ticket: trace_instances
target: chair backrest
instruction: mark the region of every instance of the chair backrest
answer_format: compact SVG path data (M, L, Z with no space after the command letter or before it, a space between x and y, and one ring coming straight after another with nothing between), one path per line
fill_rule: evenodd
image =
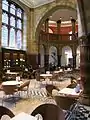
M38 114L40 114L42 116L43 120L65 120L65 116L63 110L62 112L62 108L61 110L57 105L51 104L43 104L39 106L30 114L34 116Z
M46 86L47 96L52 96L52 90L54 89L59 90L57 87L51 84L47 84Z
M3 115L7 115L11 118L15 116L11 110L3 106L0 106L0 120Z
M3 90L6 95L13 94L16 92L17 86L15 85L2 85Z
M19 90L21 90L25 87L27 87L27 89L28 89L30 82L30 80L28 80L24 81L19 87Z
M68 110L72 104L76 102L76 99L72 97L64 96L56 96L54 97L56 102L59 107L65 110Z

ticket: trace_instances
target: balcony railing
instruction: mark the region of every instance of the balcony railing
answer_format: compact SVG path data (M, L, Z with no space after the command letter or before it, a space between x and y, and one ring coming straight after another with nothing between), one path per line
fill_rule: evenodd
M41 33L40 36L40 40L52 40L50 41L54 40L57 41L55 40L60 41L68 41L77 40L77 34L72 34L74 35L70 34L60 34L62 35L57 34L45 33Z

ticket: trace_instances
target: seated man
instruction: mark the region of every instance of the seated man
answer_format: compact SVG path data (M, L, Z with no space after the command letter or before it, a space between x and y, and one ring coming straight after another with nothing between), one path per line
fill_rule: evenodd
M82 80L77 79L77 81L74 77L74 79L71 79L71 84L66 87L70 88L74 88L76 93L79 93L80 91L81 88L82 90L80 82Z
M75 88L75 92L78 93L80 92L80 89L82 89L81 84L81 80L79 79L77 79L77 84Z
M71 84L66 87L69 88L75 88L77 85L77 80L73 77L71 77Z

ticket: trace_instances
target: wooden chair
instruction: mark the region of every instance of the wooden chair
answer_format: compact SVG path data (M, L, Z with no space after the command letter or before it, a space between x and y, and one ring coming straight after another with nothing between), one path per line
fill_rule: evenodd
M14 94L16 92L18 92L17 86L15 85L2 85L2 89L5 95L3 96L2 103L3 105L3 101L5 97L5 96L10 95L14 96L13 97L13 99L16 105Z
M27 96L29 96L29 88L30 80L28 80L24 81L18 88L18 91L22 91L27 92Z
M39 106L30 114L34 116L36 115L40 115L39 114L42 116L43 120L65 120L65 116L63 110L62 112L62 108L61 110L57 105L51 104L43 104Z
M58 106L61 106L59 107L65 110L68 110L72 104L76 102L77 100L75 98L66 96L54 96L56 102Z
M15 116L12 111L7 108L3 106L0 106L0 120L1 120L2 116L7 115L11 118Z
M52 97L52 90L54 89L59 90L57 87L51 84L46 84L46 86L47 96L50 97L48 96Z

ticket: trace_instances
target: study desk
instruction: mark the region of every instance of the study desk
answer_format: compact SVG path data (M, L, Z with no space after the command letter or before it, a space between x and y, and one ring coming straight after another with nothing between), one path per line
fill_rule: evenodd
M81 91L78 93L76 93L74 88L64 88L57 93L61 95L68 96L78 98L81 92Z
M52 76L52 74L48 73L46 74L40 74L40 77L42 77L46 80L49 80Z
M6 81L1 83L3 84L1 85L19 85L23 82L21 81Z
M11 75L18 75L20 73L16 72L6 72L6 74Z

